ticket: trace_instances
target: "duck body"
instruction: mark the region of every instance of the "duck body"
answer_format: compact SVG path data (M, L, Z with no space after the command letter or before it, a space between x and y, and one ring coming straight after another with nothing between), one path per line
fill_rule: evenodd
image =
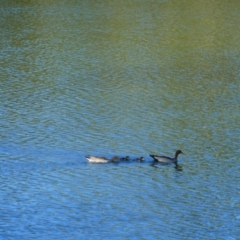
M175 157L173 158L165 156L151 155L150 155L154 160L154 161L162 163L173 163L177 164L178 159L178 155L181 154L183 154L181 150L177 150L175 154Z
M119 160L120 159L116 156L115 155L112 159L108 159L104 157L94 156L89 155L87 157L86 155L86 159L90 162L93 163L102 163L115 162Z

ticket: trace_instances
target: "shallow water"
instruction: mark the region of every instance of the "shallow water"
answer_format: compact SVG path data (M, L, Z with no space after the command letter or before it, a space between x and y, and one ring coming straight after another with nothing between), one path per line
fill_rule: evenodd
M0 97L1 101L0 116L0 188L1 204L0 239L195 239L239 239L240 234L239 159L240 127L239 101L240 83L239 79L240 59L239 2L202 1L198 3L184 1L161 1L156 2L134 1L54 1L2 1L0 5L0 25L1 29L0 50ZM144 155L145 163L89 164L84 158L88 154L110 157L115 155L135 157ZM153 165L149 153L173 156L176 149L180 149L185 153L179 157L180 171L171 166Z

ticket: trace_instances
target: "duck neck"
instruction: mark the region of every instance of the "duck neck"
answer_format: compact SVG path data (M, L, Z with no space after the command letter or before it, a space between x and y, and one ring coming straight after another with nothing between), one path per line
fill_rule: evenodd
M178 155L181 153L177 152L175 154L175 160L177 160L178 156Z

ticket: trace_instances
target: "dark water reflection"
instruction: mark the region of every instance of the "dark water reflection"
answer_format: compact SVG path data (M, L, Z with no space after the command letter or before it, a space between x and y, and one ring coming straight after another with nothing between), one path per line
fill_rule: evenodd
M0 185L1 207L0 238L5 239L156 239L238 239L240 219L239 178L239 94L240 90L239 77L240 62L239 43L239 1L219 2L160 1L156 2L130 1L72 1L2 1L0 8L1 37L0 42L0 98L1 102L0 117ZM88 164L84 158L86 154L99 154L108 157L115 155L136 157L143 156L146 160L142 163L137 162L114 164ZM179 162L179 167L152 165L150 154L173 155L176 149L184 150Z

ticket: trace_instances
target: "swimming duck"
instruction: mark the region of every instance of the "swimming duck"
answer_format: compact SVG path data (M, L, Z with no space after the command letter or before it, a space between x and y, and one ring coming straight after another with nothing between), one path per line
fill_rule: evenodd
M129 158L131 157L128 156L120 158L121 161L129 161L131 159Z
M86 159L90 162L95 163L103 163L114 162L119 161L119 157L117 156L115 156L110 159L108 159L104 157L94 156L88 155L87 157L86 155Z
M135 161L140 161L140 162L144 161L144 157L138 157L140 158L136 158Z
M177 150L175 154L175 157L173 158L165 156L151 155L150 156L155 160L153 161L164 163L173 163L177 164L177 159L179 154L183 154L184 153L180 150Z

